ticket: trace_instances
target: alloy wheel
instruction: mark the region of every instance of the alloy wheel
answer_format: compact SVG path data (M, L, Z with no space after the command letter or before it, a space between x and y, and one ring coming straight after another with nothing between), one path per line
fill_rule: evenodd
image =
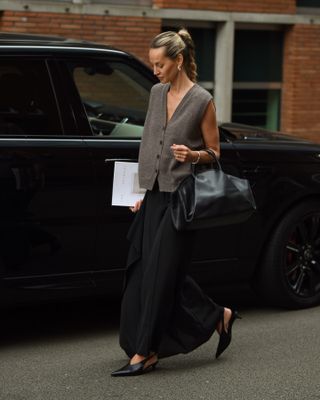
M320 213L307 216L297 224L289 236L285 249L284 275L286 283L292 292L297 296L305 298L310 298L320 293Z

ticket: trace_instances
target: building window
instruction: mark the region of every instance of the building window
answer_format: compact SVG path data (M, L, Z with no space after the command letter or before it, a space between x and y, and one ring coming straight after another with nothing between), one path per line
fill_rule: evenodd
M313 8L320 7L320 0L297 0L296 4L298 8L299 7L311 7Z
M296 4L297 6L297 13L302 14L320 14L320 0L297 0Z
M215 52L215 30L206 28L192 28L192 27L188 29L194 41L196 53L196 60L198 71L198 83L205 88L213 95L214 70Z
M241 123L250 125L263 127L272 130L276 130L279 128L280 96L280 90L260 89L233 89L233 116L232 118L233 122Z
M232 120L234 122L249 124L275 130L279 129L280 123L280 106L282 75L282 64L283 32L276 30L265 31L265 30L248 30L236 30L235 35L234 70L233 97Z

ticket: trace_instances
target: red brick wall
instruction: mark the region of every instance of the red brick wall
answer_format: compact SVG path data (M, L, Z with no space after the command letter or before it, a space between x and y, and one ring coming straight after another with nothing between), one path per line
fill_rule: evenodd
M290 132L320 141L320 36L320 25L297 25L289 28L285 36L284 51L283 78L282 103L282 120L281 127L283 131Z
M152 37L161 32L161 20L139 17L124 17L102 16L74 14L25 12L3 11L0 15L0 31L11 32L44 34L57 35L79 39L88 40L111 45L127 51L147 62L148 58L147 50Z
M163 8L201 9L205 10L224 11L247 12L276 13L294 14L296 11L296 0L269 0L265 1L259 0L154 0L153 4L158 7Z

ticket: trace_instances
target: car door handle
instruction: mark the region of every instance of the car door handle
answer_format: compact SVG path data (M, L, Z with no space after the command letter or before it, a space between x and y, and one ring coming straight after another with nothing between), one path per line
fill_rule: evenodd
M258 167L245 169L241 172L243 172L243 176L247 178L253 177L264 176L272 174L274 169L273 167L264 167L256 166Z
M139 161L137 159L123 158L106 158L105 161L105 163L116 162L135 162Z

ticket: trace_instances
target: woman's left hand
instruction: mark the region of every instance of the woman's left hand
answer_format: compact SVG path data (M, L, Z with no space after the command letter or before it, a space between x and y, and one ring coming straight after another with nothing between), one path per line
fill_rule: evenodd
M173 144L171 147L171 149L176 160L183 163L186 162L193 162L195 158L194 152L186 146L185 145L181 145Z

